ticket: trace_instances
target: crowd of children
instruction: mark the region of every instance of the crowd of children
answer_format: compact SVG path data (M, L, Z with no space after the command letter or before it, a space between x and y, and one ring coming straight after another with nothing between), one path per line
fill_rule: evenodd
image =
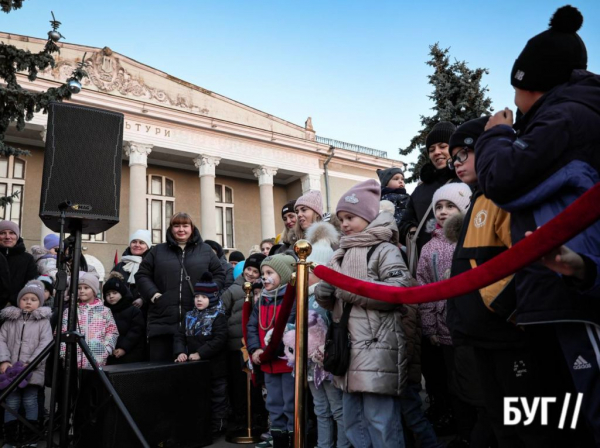
M411 196L406 193L403 172L397 168L376 171L381 183L369 179L354 186L340 197L333 217L324 212L320 191L309 191L281 209L285 230L276 238L263 240L247 258L240 252L231 253L227 261L219 244L208 242L215 255L203 253L218 279L208 271L189 280L193 296L193 309L180 314L181 321L169 341L173 362L211 361L212 432L219 433L245 413L245 368L250 366L264 383L270 436L258 446L293 447L295 303L282 341L269 361L260 357L269 347L297 261L290 248L300 238L313 243L309 260L358 280L400 287L431 284L470 271L505 251L543 225L600 180L598 150L600 139L600 77L587 71L587 52L577 33L583 19L577 10L569 6L557 10L548 30L532 38L516 60L510 77L519 111L515 125L510 109L462 123L439 122L426 138L427 163L422 172L422 182ZM455 436L448 448L579 447L600 446L600 308L599 304L600 223L596 223L551 255L513 275L461 297L414 306L391 303L345 291L309 275L309 358L308 381L316 422L317 448L442 447L439 436L449 428ZM91 272L79 272L77 329L83 334L98 366L146 360L148 332L143 306L164 300L158 286L145 295L136 289L136 273L151 245L147 230L133 234L130 257L103 283L101 300L99 279ZM0 314L0 388L4 388L52 339L52 323L62 318L61 331L67 330L67 316L52 316L53 277L56 273L56 237L49 236L33 251L41 277L28 283ZM580 419L566 429L560 428L558 409L551 408L543 421L507 425L505 397L519 397L531 404L538 397L561 397L578 392L583 394ZM14 413L24 410L26 420L36 422L40 413L39 389L45 384L43 362L9 395L4 420L4 442L14 446L22 436ZM347 370L334 376L324 369L326 333L334 323L347 325L349 355ZM205 249L191 221L174 221L182 230L173 247ZM420 256L415 278L408 272L403 251L407 236L417 232ZM253 308L245 330L242 318L246 281L252 284ZM420 393L423 376L430 406L425 413ZM77 367L89 370L90 363L77 348ZM254 389L253 407L263 401Z

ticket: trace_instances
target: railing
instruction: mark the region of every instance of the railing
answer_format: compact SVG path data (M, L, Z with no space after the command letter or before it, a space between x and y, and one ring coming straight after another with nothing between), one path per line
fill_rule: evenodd
M336 148L343 149L365 154L371 155L377 157L383 158L387 158L387 152L354 144L344 142L319 136L317 134L316 139L317 142L326 144L332 146Z

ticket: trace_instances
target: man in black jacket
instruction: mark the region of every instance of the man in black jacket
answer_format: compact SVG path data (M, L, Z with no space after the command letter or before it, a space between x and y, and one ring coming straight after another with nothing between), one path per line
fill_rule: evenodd
M25 285L30 280L37 278L38 274L37 268L33 256L27 252L23 240L20 236L20 230L17 224L11 221L4 220L0 222L0 253L5 257L8 264L10 287L10 293L8 299L14 306L17 306L17 296L19 292ZM0 302L0 308L4 308L7 302L5 300Z

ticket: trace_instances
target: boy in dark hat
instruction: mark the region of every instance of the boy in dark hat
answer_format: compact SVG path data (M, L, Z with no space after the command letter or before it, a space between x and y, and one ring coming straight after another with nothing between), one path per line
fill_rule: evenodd
M245 257L242 252L238 251L234 251L229 254L229 258L228 260L231 265L231 266L235 267L238 263L244 261Z
M229 407L227 388L227 364L225 347L227 342L227 319L223 305L219 295L218 285L214 282L211 273L206 271L194 287L194 309L186 313L184 321L180 331L174 338L174 353L176 357L175 362L181 362L203 360L210 360L212 378L211 379L211 404L212 432L216 435L225 431Z
M549 221L600 180L600 76L587 71L587 53L585 45L577 33L583 22L582 14L575 7L565 6L556 11L550 22L550 28L530 39L514 64L510 79L515 91L515 102L521 114L514 125L512 112L507 108L491 118L476 146L476 166L481 188L487 197L511 213L511 235L513 244L520 241L526 234ZM516 273L517 302L516 323L526 326L528 335L550 328L558 342L556 352L561 350L578 392L583 394L582 412L593 429L596 443L600 444L600 295L600 221L596 223L568 242L566 248L578 254L585 267L575 270L560 260L552 266L559 274L537 262ZM546 337L540 346L549 346Z

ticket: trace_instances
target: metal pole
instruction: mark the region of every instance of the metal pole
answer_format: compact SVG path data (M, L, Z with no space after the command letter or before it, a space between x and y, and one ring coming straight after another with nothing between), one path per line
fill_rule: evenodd
M252 432L251 403L251 375L250 371L246 371L246 378L247 410L247 427L245 431L227 434L225 441L236 444L253 444L260 441L260 435ZM251 302L252 283L246 281L243 286L245 293L245 302Z
M310 243L306 240L298 240L294 246L294 250L299 259L297 263L296 284L296 325L295 358L295 403L294 426L294 448L304 448L306 437L305 433L307 376L307 351L308 325L307 321L308 313L308 264L306 260L312 250Z
M59 441L59 446L64 447L68 446L69 423L71 406L71 382L77 368L76 361L76 347L74 343L67 343L65 357L65 372L63 380L63 393L62 404L61 427ZM76 331L79 274L82 239L82 224L80 220L72 220L72 233L75 239L72 255L70 295L67 332L70 333ZM57 327L57 335L63 330L60 328L62 316L59 316L59 327Z

